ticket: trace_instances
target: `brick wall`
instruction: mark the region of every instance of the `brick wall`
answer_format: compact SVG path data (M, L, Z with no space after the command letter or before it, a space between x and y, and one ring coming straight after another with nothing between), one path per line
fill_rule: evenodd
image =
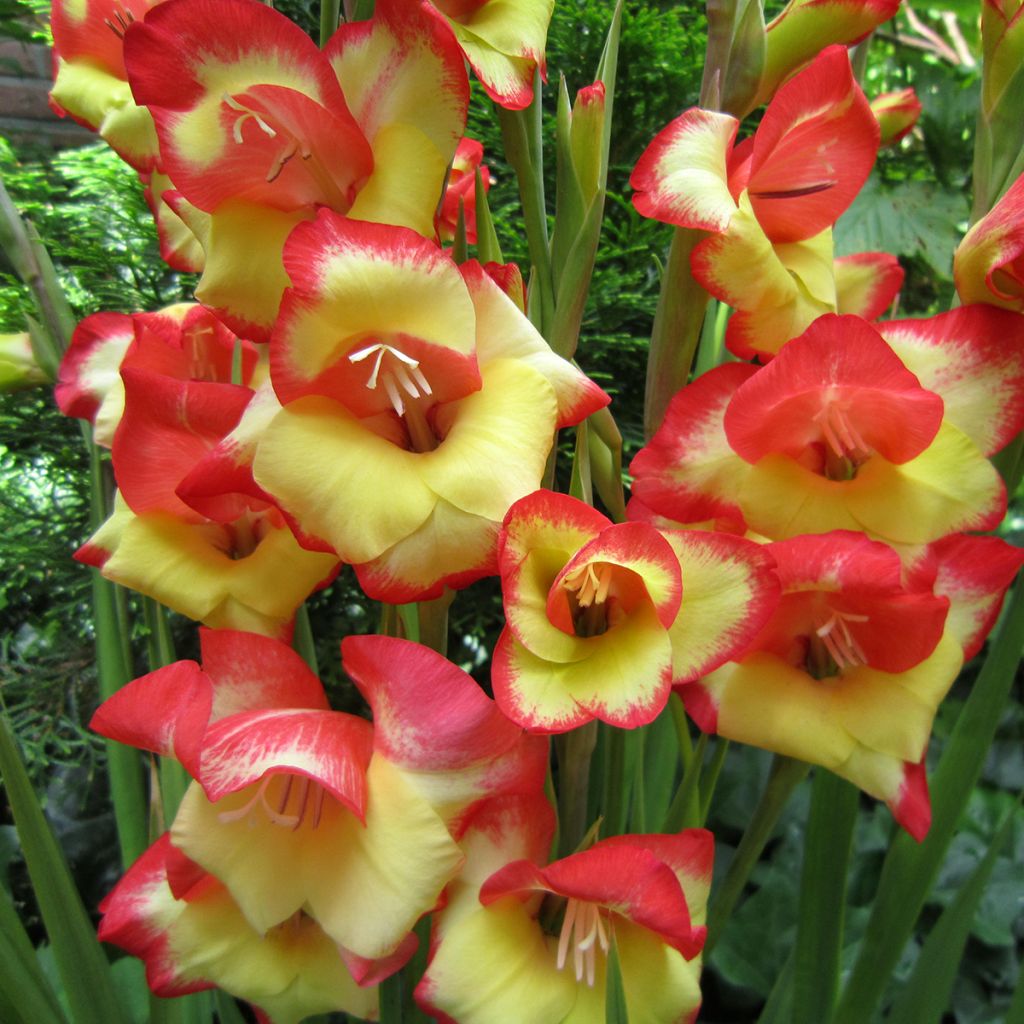
M51 84L51 60L48 48L38 44L27 44L11 40L0 40L0 134L17 144L50 149L68 148L95 141L96 136L70 119L57 117L49 107L47 97Z

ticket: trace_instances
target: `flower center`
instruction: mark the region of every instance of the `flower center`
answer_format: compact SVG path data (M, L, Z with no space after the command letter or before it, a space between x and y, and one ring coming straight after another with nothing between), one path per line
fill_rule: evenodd
M218 819L225 824L247 818L255 811L261 811L272 824L297 831L309 820L311 829L317 829L321 820L327 793L319 784L303 776L273 774L264 777L249 800L241 807L219 812ZM277 791L272 795L271 788Z
M834 674L833 667L839 671L867 664L868 659L863 649L850 629L849 623L865 623L870 618L866 615L832 610L830 615L824 623L817 627L811 642L811 652L810 657L812 674L819 678L824 678Z
M564 576L561 585L571 596L573 622L577 636L588 637L602 634L608 630L608 620L606 604L613 578L613 564L597 562L580 566Z
M374 357L371 372L365 386L372 391L381 383L396 414L404 421L412 449L419 452L431 451L438 446L438 438L426 418L426 410L421 402L434 394L432 388L420 366L420 362L393 346L383 342L377 342L349 354L347 359L354 364Z
M573 952L573 961L576 980L581 982L585 976L588 986L593 987L595 983L597 948L607 955L610 947L609 929L602 917L601 909L598 905L569 897L559 938L556 963L559 970L565 967L571 945Z
M830 399L813 418L814 423L821 429L826 448L825 477L835 480L847 480L856 475L856 470L871 454L871 449L860 434L848 413L848 404L839 399Z

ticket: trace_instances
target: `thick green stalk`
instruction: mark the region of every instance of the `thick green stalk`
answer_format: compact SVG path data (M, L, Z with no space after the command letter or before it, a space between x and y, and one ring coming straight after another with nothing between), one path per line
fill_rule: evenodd
M698 823L702 828L707 820L710 807L722 766L730 748L730 741L723 737L718 737L713 754L701 781L700 792L700 815Z
M708 741L706 733L701 735L696 748L685 767L683 777L666 815L662 831L674 833L685 827L698 827L700 823L700 804L699 800L700 784L704 755Z
M567 856L575 851L588 826L589 778L592 758L597 739L598 725L595 721L555 737L555 747L558 764L559 783L558 790L559 856Z
M792 1022L796 1024L829 1024L838 992L844 921L847 875L860 795L854 786L820 767L814 776L809 817L805 837L794 966Z
M644 422L645 438L649 440L660 425L670 400L687 382L697 347L709 296L693 278L690 267L690 254L703 233L685 228L675 228L663 277L654 323L646 377Z
M625 830L629 799L629 781L626 770L626 754L627 734L625 730L610 726L602 726L606 739L607 760L605 766L603 797L604 836L622 835Z
M857 959L841 997L834 1024L862 1024L872 1018L932 886L964 808L980 774L1014 680L1024 641L1024 588L1018 583L1010 600L1004 618L973 689L960 714L929 787L932 795L932 822L927 837L919 844L903 831L897 836L888 852Z
M319 34L320 46L324 47L338 28L341 14L340 6L340 0L321 0L320 7L320 27Z
M808 772L809 765L777 754L760 801L742 836L739 846L723 882L711 901L708 917L708 933L704 952L710 952L726 927L732 912L792 793Z
M535 83L534 99L531 106L521 111L511 111L499 106L497 111L501 127L506 157L516 173L524 217L523 221L533 272L533 285L536 290L537 327L545 335L553 321L554 309L554 298L540 136L540 88L538 79Z

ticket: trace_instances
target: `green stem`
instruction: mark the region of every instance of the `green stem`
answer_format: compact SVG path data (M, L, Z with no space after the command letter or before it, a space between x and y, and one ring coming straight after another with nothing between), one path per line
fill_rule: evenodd
M666 815L663 831L671 833L677 832L684 827L698 827L700 812L698 794L704 756L708 740L707 735L702 733L695 751L689 752L688 761L684 757L684 774Z
M419 642L447 658L448 636L448 613L456 592L446 589L439 598L418 603L419 618Z
M340 19L340 0L321 0L320 7L320 30L319 35L321 49L325 46L338 28Z
M539 127L540 119L540 90L537 82L533 103L526 110L512 111L497 107L506 156L517 177L524 218L523 220L539 303L539 330L546 335L553 321L554 309L554 296Z
M742 837L738 848L723 882L710 903L708 918L709 922L705 953L709 953L724 931L732 912L792 793L808 772L809 765L777 754L760 801Z
M820 767L814 775L808 823L805 838L794 967L792 1024L828 1024L834 1010L838 989L843 934L847 876L860 793L854 786Z
M625 769L626 759L626 734L625 730L610 726L603 726L607 743L607 760L605 766L604 788L603 792L604 826L602 832L605 837L623 834L625 830L627 809L629 796Z
M708 295L694 279L690 267L690 254L704 233L688 229L675 228L663 277L654 322L646 375L644 425L646 438L650 439L661 423L670 400L687 382L698 343L707 305Z
M564 857L575 851L587 828L589 779L592 756L596 745L598 726L596 720L555 738L555 748L558 761L559 783L558 789L559 855Z
M719 737L709 764L700 788L700 817L698 823L702 828L707 819L721 769L730 747L730 740Z

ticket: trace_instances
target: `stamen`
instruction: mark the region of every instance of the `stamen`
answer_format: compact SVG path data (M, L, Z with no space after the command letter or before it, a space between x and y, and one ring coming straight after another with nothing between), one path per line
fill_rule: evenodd
M238 144L243 143L242 129L245 122L250 119L254 120L262 131L273 139L278 133L257 113L253 111L226 93L222 95L222 99L231 109L241 112L242 116L236 119L232 131L234 141Z
M273 182L279 176L285 165L295 154L298 149L298 143L294 140L281 151L275 159L267 173L266 180L269 183Z
M867 622L869 617L864 615L834 611L827 622L815 631L840 670L865 664L869 660L848 626L847 622Z
M848 416L846 407L838 401L830 400L813 418L814 422L820 426L826 442L838 458L852 458L858 455L864 457L870 454L871 450Z
M389 399L397 415L403 416L405 412L405 403L399 392L399 386L410 398L417 399L423 395L432 395L432 390L416 359L386 343L379 342L349 354L348 359L353 363L362 361L376 354L371 374L365 386L372 391L377 388L378 379L382 380ZM385 355L391 355L396 361L384 375L379 377Z
M268 797L269 787L277 776L271 775L265 776L252 796L242 807L218 812L218 819L225 824L245 819L256 807L260 807L270 823L296 831L303 825L312 806L312 828L317 828L322 818L326 792L319 784L305 777L298 777L298 787L294 785L297 776L289 774L283 782L282 791L275 806L271 806ZM296 813L286 813L294 788L296 792Z
M612 566L607 563L589 563L568 573L563 579L562 585L565 589L575 592L579 606L585 608L595 604L603 604L607 598L612 578Z
M577 982L586 979L588 986L593 987L596 976L597 948L607 955L610 947L609 935L601 916L601 911L598 905L569 897L560 934L555 966L560 970L564 968L567 958L569 946L573 945L574 972Z
M125 10L117 4L112 13L113 21L110 19L104 19L104 23L118 38L123 40L127 30L135 20L134 14L129 10Z

